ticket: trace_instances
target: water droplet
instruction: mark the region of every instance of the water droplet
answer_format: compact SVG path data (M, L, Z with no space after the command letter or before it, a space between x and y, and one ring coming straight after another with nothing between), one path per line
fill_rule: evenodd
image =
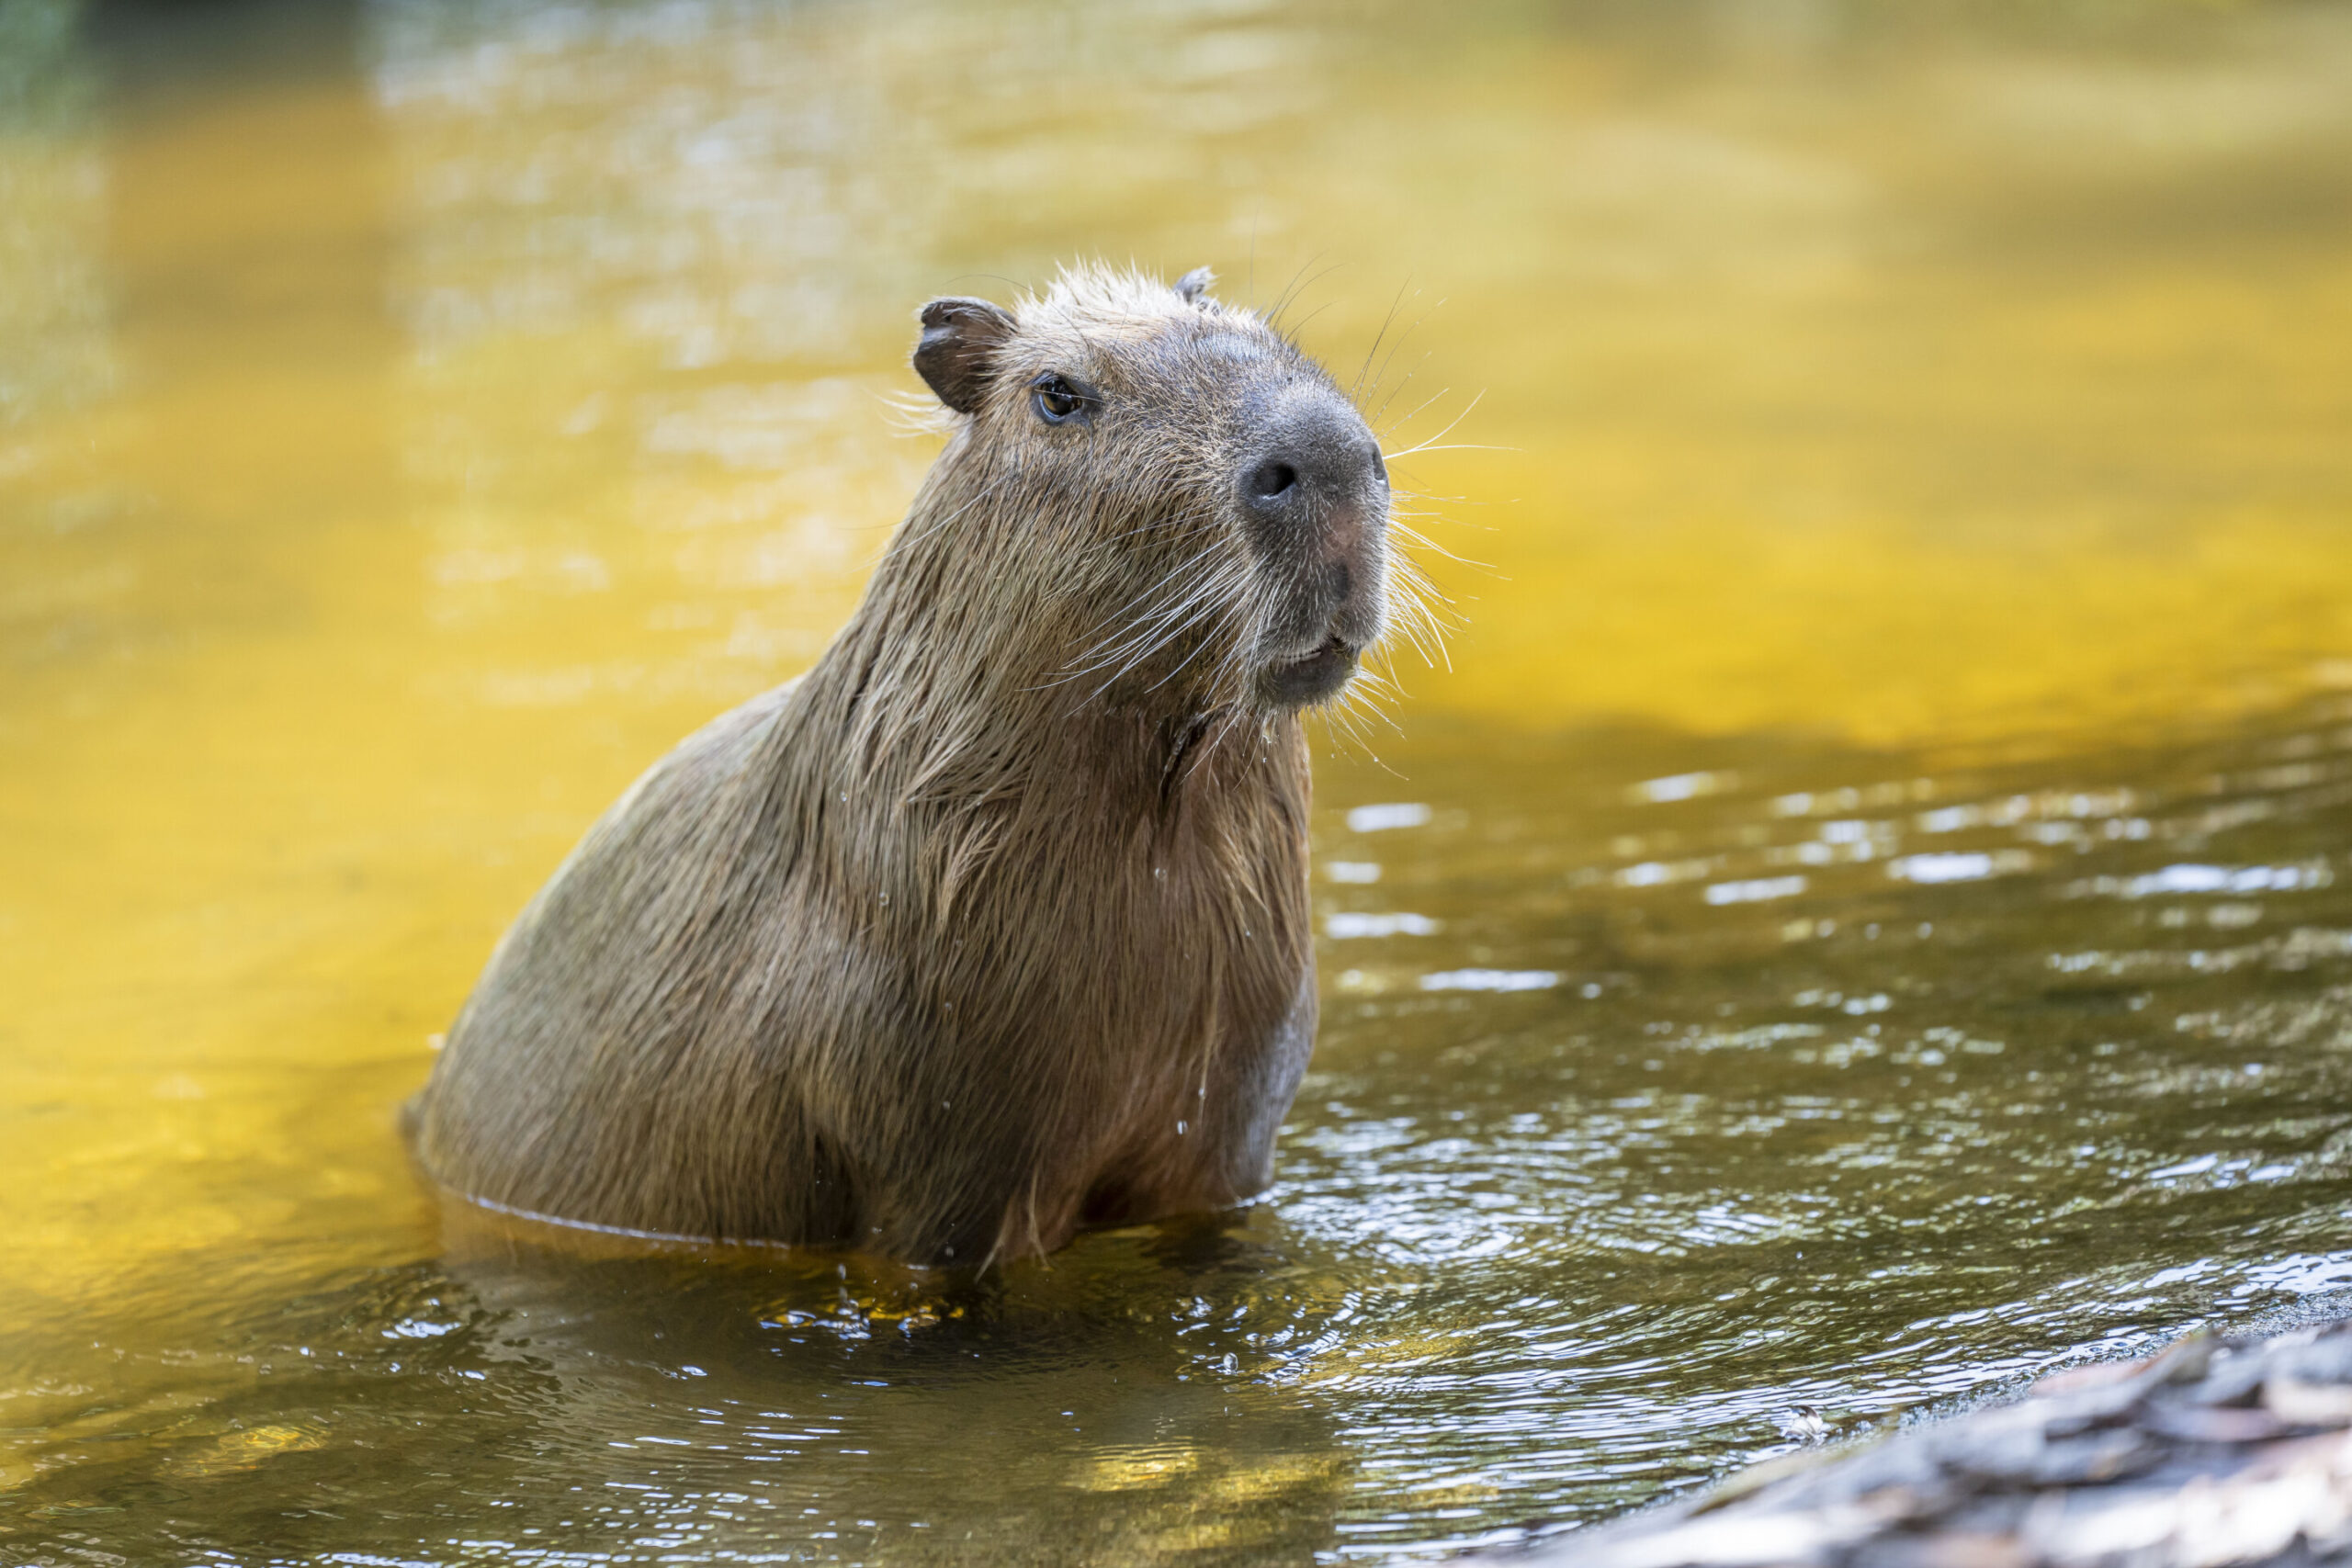
M883 891L878 894L879 902L883 905L887 906L889 901L889 896L887 891Z
M1180 1119L1176 1123L1176 1131L1178 1135L1184 1135L1188 1131L1188 1122Z
M839 793L839 799L841 803L846 804L849 798L848 794L845 790Z
M1152 874L1156 881L1165 881L1166 872L1164 866L1154 866Z

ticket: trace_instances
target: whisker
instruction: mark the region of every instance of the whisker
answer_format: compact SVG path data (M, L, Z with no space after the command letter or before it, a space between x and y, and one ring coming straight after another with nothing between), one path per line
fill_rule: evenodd
M1430 440L1419 446L1396 454L1398 457L1411 456L1415 452L1430 449L1432 444L1443 441L1445 437L1474 412L1485 396L1485 390L1481 389L1478 393L1475 394L1462 411Z
M1399 288L1365 355L1363 362L1349 389L1351 401L1359 401L1367 376L1371 375L1373 363L1396 320L1403 300L1410 287L1409 277Z

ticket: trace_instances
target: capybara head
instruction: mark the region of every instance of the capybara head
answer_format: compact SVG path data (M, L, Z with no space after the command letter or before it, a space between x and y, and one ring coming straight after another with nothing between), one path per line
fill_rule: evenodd
M975 577L937 590L984 596L1018 634L992 639L995 655L1030 667L1015 672L1081 700L1180 710L1293 710L1339 694L1388 624L1390 485L1377 440L1331 377L1256 314L1216 300L1205 268L1171 286L1136 274L1085 267L1006 310L976 299L942 299L925 306L913 365L960 423L907 528L957 535L946 559Z

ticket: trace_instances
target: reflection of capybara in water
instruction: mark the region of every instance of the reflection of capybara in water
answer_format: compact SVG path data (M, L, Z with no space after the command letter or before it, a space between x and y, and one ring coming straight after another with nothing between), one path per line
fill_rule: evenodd
M972 299L929 304L913 363L958 423L843 631L806 675L716 719L658 763L605 814L505 936L454 1026L412 1120L423 1164L448 1188L509 1210L647 1232L862 1246L915 1262L988 1262L1057 1247L1080 1226L1232 1203L1270 1179L1272 1140L1304 1068L1316 1022L1306 863L1308 769L1298 710L1339 694L1386 620L1388 483L1375 439L1329 377L1256 316L1209 299L1205 272L1166 285L1087 269L1008 311Z

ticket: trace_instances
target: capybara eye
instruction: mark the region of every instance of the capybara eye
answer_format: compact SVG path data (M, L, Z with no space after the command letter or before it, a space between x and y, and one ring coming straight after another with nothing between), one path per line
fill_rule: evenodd
M1049 423L1063 423L1084 413L1093 400L1081 389L1059 375L1046 374L1033 384L1033 401L1041 418Z

